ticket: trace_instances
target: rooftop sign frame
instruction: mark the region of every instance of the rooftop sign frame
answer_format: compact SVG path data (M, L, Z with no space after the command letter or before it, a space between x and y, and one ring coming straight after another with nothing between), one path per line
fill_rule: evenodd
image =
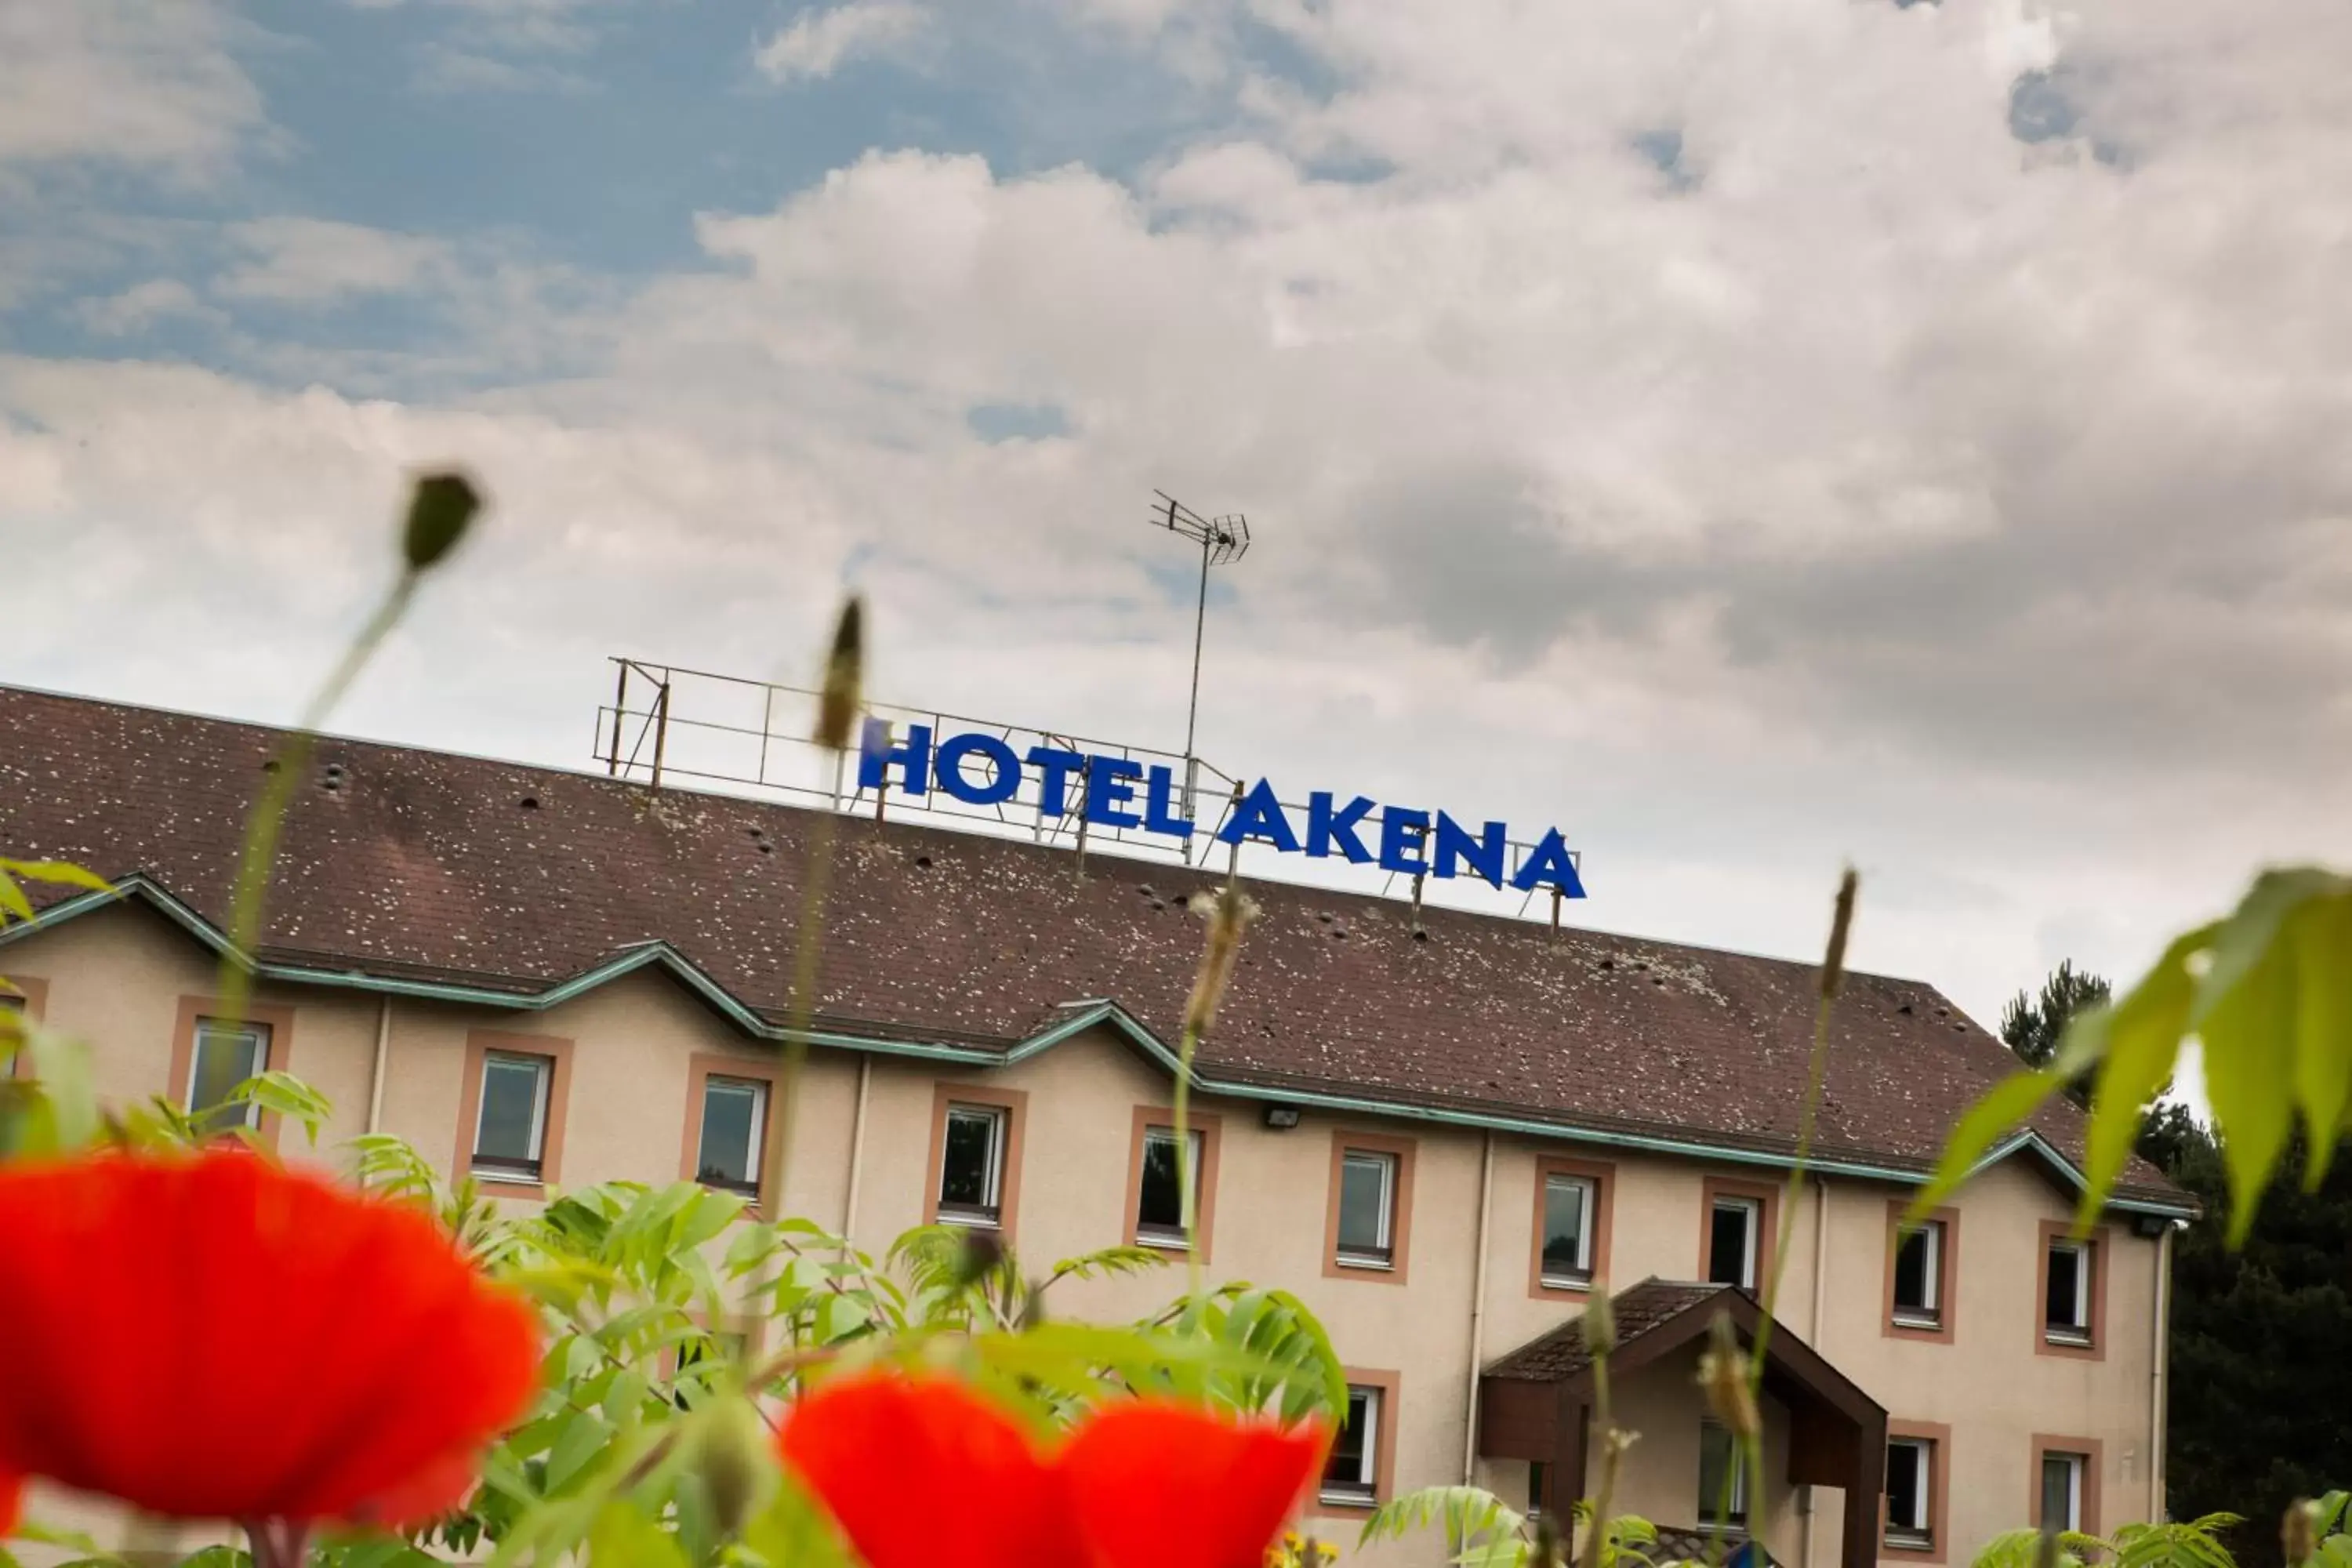
M1314 792L1302 800L1284 799L1267 778L1245 779L1194 755L945 710L868 701L860 752L845 757L809 741L820 693L814 689L614 656L615 695L598 709L593 754L610 774L661 787L666 781L755 788L842 812L956 826L1070 848L1080 874L1088 849L1104 847L1192 865L1215 860L1238 870L1245 845L1381 878L1374 896L1397 897L1402 879L1418 906L1433 881L1483 885L1525 915L1543 894L1556 926L1562 899L1582 899L1581 858L1555 826L1535 838L1514 837L1504 824Z

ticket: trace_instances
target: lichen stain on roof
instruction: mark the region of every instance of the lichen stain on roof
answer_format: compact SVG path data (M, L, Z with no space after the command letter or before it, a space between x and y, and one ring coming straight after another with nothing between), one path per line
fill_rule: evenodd
M1251 879L1260 907L1202 1063L1208 1073L1271 1091L1323 1089L1372 1100L1495 1111L1596 1131L1663 1131L1777 1152L1793 1145L1813 1029L1815 974L1810 965L1427 907L1417 930L1409 906L1324 889ZM663 941L750 1009L780 1019L789 1001L808 853L824 814L782 804L640 787L604 777L331 738L320 742L286 824L263 947L288 961L403 975L457 974L523 994L572 978L630 948ZM1089 852L1082 873L1068 849L896 821L839 816L817 1006L821 1023L907 1037L1007 1045L1036 1031L1072 998L1113 998L1166 1041L1174 1038L1204 937L1186 901L1218 872ZM112 878L141 870L223 926L243 825L278 734L249 725L0 688L0 841L11 853L74 858ZM1836 1007L1819 1146L1914 1166L1931 1161L1950 1121L2014 1059L1924 983L1854 974ZM2081 1116L2061 1103L2036 1124L2062 1150L2080 1153ZM2133 1165L2126 1185L2168 1192L2151 1167Z

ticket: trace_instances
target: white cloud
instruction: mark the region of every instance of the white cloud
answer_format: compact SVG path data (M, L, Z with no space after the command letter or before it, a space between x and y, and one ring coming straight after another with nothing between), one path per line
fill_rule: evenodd
M489 530L353 710L354 723L408 737L577 763L611 650L761 675L807 673L836 582L853 569L876 606L877 690L943 707L1168 743L1181 734L1192 616L1154 578L1183 563L1139 516L1152 486L1258 524L1210 626L1203 749L1228 767L1565 826L1587 851L1598 923L1803 956L1818 943L1833 866L1852 854L1867 877L1858 961L1936 978L1984 1017L2059 952L2119 972L2262 858L2324 851L2352 739L2336 695L2352 652L2352 326L2336 255L2352 216L2352 101L2323 63L2352 52L2344 22L2181 0L2099 0L2049 34L2008 0L1718 6L1626 0L1571 14L1496 0L1257 6L1337 86L1252 89L1252 110L1127 184L1082 164L1010 179L972 156L869 154L773 210L708 216L698 231L709 256L613 309L514 312L513 366L544 341L608 345L593 374L520 370L462 402L372 403L323 361L332 389L273 394L210 371L17 361L0 369L1 525L66 584L21 639L26 678L263 716L287 713L374 574L401 466L456 454L478 464L500 502ZM458 298L478 269L381 234L257 230L247 283L293 300L391 288ZM2011 133L2008 97L2019 68L2046 69L2077 122L2032 148ZM1057 409L1070 437L987 446L965 427L976 403ZM97 605L131 597L155 613L99 646L80 632Z
M908 0L852 0L827 9L808 9L758 47L755 65L772 80L783 82L828 77L850 59L887 55L920 36L929 18L924 7Z
M438 93L502 92L578 92L590 89L593 83L580 73L557 68L540 58L509 59L494 54L429 41L416 48L414 81L424 91Z
M287 216L246 221L230 226L230 246L247 258L216 279L215 291L228 297L316 306L355 294L404 292L418 287L448 261L449 249L444 241L338 221Z
M84 300L77 307L76 316L92 331L105 336L120 337L144 331L161 321L173 318L200 320L221 325L227 320L223 312L204 303L190 286L178 279L152 279L105 298Z
M85 160L145 169L183 180L203 180L221 174L242 144L265 125L259 93L228 48L232 22L213 0L73 0L64 5L16 0L0 7L0 163L51 163Z

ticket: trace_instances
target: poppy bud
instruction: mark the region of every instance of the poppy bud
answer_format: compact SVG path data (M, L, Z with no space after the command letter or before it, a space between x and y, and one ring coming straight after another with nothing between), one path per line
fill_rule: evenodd
M1208 940L1182 1022L1182 1031L1197 1040L1207 1034L1236 960L1239 943L1246 928L1259 911L1255 902L1230 883L1215 890L1195 894L1189 904L1193 912L1204 916L1209 923Z
M2281 1536L2284 1558L2288 1568L2299 1568L2313 1556L2316 1549L2316 1519L2320 1505L2309 1500L2298 1499L2289 1505L2283 1518Z
M1569 1560L1568 1546L1560 1535L1558 1524L1550 1512L1545 1512L1536 1521L1535 1536L1527 1568L1561 1568Z
M729 1398L711 1407L697 1424L693 1468L709 1501L715 1521L723 1533L733 1534L765 1504L777 1479L769 1434L756 1409L745 1399Z
M1835 900L1832 927L1820 979L1820 994L1825 1000L1834 999L1840 990L1857 890L1857 875L1849 866L1843 873Z
M404 563L411 572L421 572L436 564L460 542L482 502L477 489L463 473L454 471L422 475L416 479L406 518L403 544Z
M853 595L842 605L823 681L818 722L814 739L821 745L838 752L849 749L862 701L862 599Z
M961 1286L967 1286L982 1279L1003 1265L1007 1258L1002 1239L992 1233L978 1230L966 1230L958 1258L957 1283Z
M1711 1331L1713 1347L1700 1358L1699 1380L1715 1417L1744 1442L1753 1442L1761 1436L1761 1419L1750 1383L1748 1358L1738 1349L1728 1316L1717 1314Z

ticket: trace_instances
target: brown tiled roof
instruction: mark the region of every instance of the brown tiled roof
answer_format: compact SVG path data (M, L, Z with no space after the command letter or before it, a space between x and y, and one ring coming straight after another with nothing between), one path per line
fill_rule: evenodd
M1628 1346L1650 1331L1735 1287L1717 1283L1671 1281L1650 1278L1610 1297L1618 1346ZM1509 1380L1551 1383L1575 1377L1593 1363L1580 1316L1519 1346L1490 1365L1485 1375Z
M1813 1025L1815 972L1804 964L1429 908L1416 931L1408 905L1326 889L1253 881L1262 910L1200 1065L1210 1078L1274 1092L1307 1090L1778 1153L1793 1147ZM285 826L262 946L271 960L531 993L580 974L635 945L662 941L748 1008L779 1020L789 999L803 864L821 812L433 752L331 738L320 742ZM1213 876L1171 864L1090 854L1082 879L1067 851L1010 838L842 817L825 924L819 1020L840 1030L995 1048L1037 1033L1076 999L1109 998L1164 1040L1173 1041L1202 941L1184 900ZM73 858L113 879L141 872L224 928L241 828L278 732L260 727L0 687L0 845L10 853ZM2014 1059L1934 989L1918 982L1855 974L1837 1005L1817 1144L1824 1155L1911 1169L1930 1163L1951 1121ZM2054 1145L2079 1160L2081 1115L2062 1102L2035 1124ZM2152 1166L2127 1169L2126 1193L2180 1201Z

